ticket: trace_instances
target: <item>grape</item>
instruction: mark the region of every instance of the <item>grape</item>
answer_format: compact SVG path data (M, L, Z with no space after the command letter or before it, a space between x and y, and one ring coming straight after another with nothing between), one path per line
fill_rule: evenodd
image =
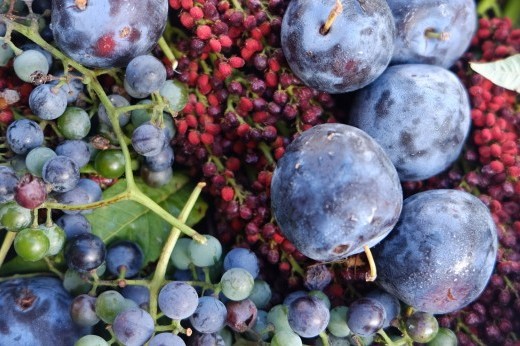
M331 304L329 299L326 294L322 291L316 290L312 290L314 291L309 291L308 295L311 296L315 297L319 299L324 303L328 310L329 309L330 309Z
M134 242L123 240L109 246L107 250L106 260L107 268L110 273L119 277L122 271L124 271L123 278L130 278L136 276L144 263L144 254L141 248Z
M224 258L223 264L224 270L228 270L232 268L242 268L246 270L251 274L253 278L257 278L259 271L259 264L258 259L254 253L250 250L242 248L234 248L228 252Z
M52 190L58 192L65 192L73 189L76 185L80 178L79 168L75 160L66 156L62 156L58 155L45 163L42 169L42 177L45 182L51 185Z
M33 89L29 97L29 105L33 113L41 119L46 120L52 120L58 118L64 113L67 106L67 96L65 92L62 88L57 88L49 84L42 84Z
M255 341L262 341L260 340L267 341L270 337L270 329L267 320L267 312L263 310L258 310L256 320L255 320L250 332L245 333L246 337L254 340Z
M166 144L166 138L163 130L154 125L150 123L144 123L136 128L133 132L131 140L134 150L139 154L145 156L155 156L159 154L163 149Z
M45 57L47 61L49 69L52 67L53 59L52 54L41 47L38 44L29 42L31 43L26 43L21 46L20 48L24 51L31 50L35 50L43 54Z
M20 278L7 280L0 283L0 305L2 309L0 316L0 324L2 328L0 335L0 345L59 346L70 346L80 337L91 332L90 328L81 327L75 324L70 317L69 308L73 298L64 290L61 280L52 277L34 276L29 278Z
M174 281L167 284L159 291L158 302L159 307L164 314L174 320L181 320L190 317L195 311L199 302L198 294L194 288L187 283Z
M131 111L131 123L136 127L137 127L151 120L153 116L153 108L148 108L150 109L136 109ZM154 103L149 99L144 99L136 103L136 105L139 105L148 104L150 105Z
M159 91L160 94L164 99L167 103L170 109L174 112L179 112L184 108L187 103L188 99L188 91L186 85L176 80L167 80L163 85Z
M181 238L177 240L171 255L170 261L173 266L178 269L184 270L188 269L191 263L191 259L189 256L189 246L192 241L190 238Z
M60 50L76 61L87 66L105 68L124 66L135 57L146 54L151 51L161 36L166 25L168 10L168 1L143 0L136 2L119 1L115 2L107 0L97 1L86 1L83 8L74 0L54 0L51 15L51 25L55 41Z
M229 299L235 301L239 301L244 299L248 297L252 290L254 285L254 279L252 275L245 269L241 268L231 268L225 272L222 276L220 283L222 289L222 293Z
M85 204L89 202L89 196L87 192L82 188L77 186L69 191L55 195L58 202L63 204L72 206ZM62 210L66 214L73 214L86 213L86 210Z
M0 204L1 204L14 200L14 194L15 188L18 183L18 178L15 172L11 167L5 166L0 166Z
M495 263L498 243L496 227L490 212L478 198L466 192L440 189L418 193L406 199L400 219L395 228L381 245L373 249L374 260L377 266L379 284L388 292L407 304L418 310L436 314L448 313L462 308L477 298L484 289L493 271Z
M329 310L322 300L313 296L307 296L298 298L291 303L288 308L288 322L292 330L302 337L310 338L318 335L325 330L330 318L330 314Z
M439 328L439 329L436 335L432 340L427 343L428 346L458 346L457 337L454 332L449 329L445 328Z
M156 188L160 187L166 184L170 181L173 176L173 169L170 167L162 171L155 172L150 170L144 164L141 168L141 177L145 183L149 186Z
M81 139L87 136L91 128L91 123L90 118L87 112L81 108L75 107L68 107L65 111L57 120L57 126L65 138L75 140Z
M286 295L283 301L283 305L284 305L287 307L295 300L298 298L307 296L308 294L308 292L306 291L300 290L289 293L290 294Z
M62 228L55 224L49 225L43 224L38 225L38 229L42 230L45 235L49 241L49 247L47 251L46 256L53 256L58 254L62 249L65 242L66 236L65 232Z
M56 154L61 156L65 156L70 158L74 160L79 168L83 167L89 162L90 158L90 150L86 142L82 140L65 140L59 144L55 149Z
M89 279L84 275L79 273L71 269L66 269L63 280L63 287L69 292L74 295L85 294L89 292L92 286L87 280Z
M37 72L46 75L49 71L49 65L47 59L44 54L37 50L31 49L25 51L14 59L13 67L16 74L22 81L27 82L31 82L33 81L31 76Z
M253 302L249 299L245 299L241 301L230 301L226 303L227 315L226 323L234 332L242 333L252 328L255 323L257 316L257 308Z
M34 209L40 206L47 198L47 187L43 181L39 178L33 176L29 174L25 174L19 181L15 189L14 200L21 206L28 209Z
M65 92L67 96L67 103L71 104L77 101L81 93L83 92L84 86L81 75L75 72L68 72L67 77L64 76L63 72L55 73L55 77L59 77L59 80L55 80L48 83L52 85L56 85L64 79L66 82L61 87Z
M383 324L383 328L390 326L391 321L398 317L400 313L401 308L400 303L398 299L392 295L380 289L376 289L368 293L366 297L374 299L380 302L383 306L385 310L386 316L385 320Z
M352 332L361 336L369 336L375 333L382 328L386 315L385 309L381 303L374 299L365 297L356 300L348 308L346 321L348 326Z
M263 309L267 307L271 299L272 295L271 289L268 283L264 280L256 279L252 290L248 298L249 299L254 302L254 303L258 309Z
M107 324L112 324L117 315L124 309L125 305L125 298L118 292L114 290L105 291L98 295L95 302L95 311L97 316Z
M288 321L288 307L284 305L280 304L281 305L276 305L272 307L268 313L267 318L268 323L272 324L275 328L275 332L277 333L283 330L292 331L292 329Z
M117 94L112 94L108 96L108 98L112 104L116 108L129 106L130 104L128 100L122 96ZM103 104L100 104L98 111L98 116L101 122L107 125L112 126L105 107ZM119 113L118 118L120 127L123 127L130 122L130 115L129 111L124 113Z
M174 151L170 145L165 145L163 149L156 155L150 156L145 156L144 161L148 169L153 172L158 172L163 171L169 168L173 165L174 161Z
M140 96L144 94L144 98L151 93L159 90L166 80L166 69L162 63L156 57L149 55L144 55L133 58L126 67L125 82L130 86L131 91L135 91ZM127 90L131 96L136 97L131 93Z
M102 199L102 190L98 183L91 179L85 178L81 178L78 182L77 187L84 189L87 193L89 198L88 199L88 203L91 203L99 201Z
M123 311L117 315L112 326L115 335L118 340L125 345L132 346L138 346L143 345L146 341L150 339L154 332L155 323L153 319L149 313L139 308L132 308Z
M312 290L323 290L332 280L332 275L326 265L313 265L308 267L305 273L304 284L307 289Z
M6 134L7 143L8 143L11 150L17 154L25 154L34 148L41 146L43 143L44 138L43 131L35 121L23 119L13 121L8 127Z
M190 346L226 346L223 339L219 334L215 333L195 333L190 337L189 342L190 340Z
M431 314L424 312L416 311L406 320L405 324L406 330L408 334L415 342L422 343L426 343L432 340L436 335L439 329L438 323L435 317Z
M87 272L97 268L105 261L106 249L102 240L96 235L89 233L82 233L68 239L65 245L64 252L65 259L69 268L81 272Z
M40 0L32 3L32 8L33 12L38 14L42 14L46 11L51 9L51 0Z
M16 231L27 227L31 224L32 220L32 214L30 210L22 207L15 203L11 202L12 203L0 204L0 225L11 231Z
M330 93L344 93L359 89L373 82L387 67L392 56L394 42L395 28L392 13L385 0L366 0L361 2L350 0L341 0L342 10L336 17L328 31L323 27L335 6L336 0L317 1L309 0L296 0L290 2L284 14L281 30L281 45L286 59L293 73L301 79L304 83L313 88Z
M190 243L188 247L188 253L192 262L195 266L202 267L207 267L213 265L218 262L222 254L222 247L219 241L214 237L210 235L204 235L207 241L204 245L193 240Z
M45 147L36 147L29 151L25 159L25 164L29 172L33 175L38 177L42 177L42 170L45 163L49 160L57 156L57 155L52 149Z
M104 339L97 335L85 335L79 339L75 342L74 346L109 346L109 344Z
M7 44L3 38L4 37L0 37L0 67L3 67L7 65L7 64L11 59L14 55L14 52L11 47ZM2 35L0 35L0 36L4 36Z
M328 331L334 336L342 338L350 335L350 329L347 324L347 314L348 308L345 306L337 306L330 311L330 318L329 322L327 326Z
M150 292L147 286L127 285L121 290L121 294L127 299L131 299L141 308L146 310L149 306L150 298Z
M99 322L100 318L96 315L95 308L96 298L85 294L80 294L73 299L70 309L70 314L74 322L79 325L84 327L93 326Z
M447 169L459 156L470 128L471 121L469 100L465 88L455 74L441 67L423 64L408 64L389 67L377 81L356 94L350 112L350 123L371 135L383 148L396 168L401 181L409 181L426 179Z
M174 334L170 333L159 333L152 337L153 338L149 341L148 346L186 346L185 342L178 336Z
M100 175L104 177L113 179L118 178L125 172L125 159L123 154L121 151L114 149L107 149L99 152L95 157L94 166L96 170Z
M66 234L66 238L69 239L79 234L84 233L91 233L91 226L89 221L82 215L73 215L65 214L59 218L56 222L58 226L59 226L64 230Z
M390 232L397 221L402 207L402 192L397 173L394 167L379 145L365 133L351 126L340 124L323 124L314 127L304 132L286 148L285 154L278 162L271 181L271 203L273 214L283 233L303 254L315 260L328 261L335 260L364 251L365 246L371 247L376 244Z
M26 261L30 261L32 262L37 261L45 257L50 246L49 240L45 234L41 229L33 228L26 228L17 233L14 242L14 248L16 252L20 257Z
M271 341L271 346L285 346L289 345L294 346L303 346L302 341L300 337L295 333L290 330L280 330L282 331L277 331L274 335Z
M217 332L224 327L227 315L227 311L225 305L219 300L213 297L207 296L199 298L198 304L196 309L189 319L194 329L202 333L213 333Z

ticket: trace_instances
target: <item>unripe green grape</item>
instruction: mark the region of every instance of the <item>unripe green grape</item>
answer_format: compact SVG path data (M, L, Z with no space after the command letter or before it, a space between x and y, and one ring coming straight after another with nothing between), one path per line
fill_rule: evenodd
M206 267L211 266L218 262L222 254L222 247L218 239L210 235L204 235L207 241L204 245L194 240L191 240L188 249L191 260L194 265L200 267Z
M10 231L17 231L27 227L31 224L32 220L32 215L31 210L24 208L20 206L14 202L10 202L0 206L0 225L4 227Z
M193 241L189 238L181 238L177 240L177 241L171 255L170 260L171 264L176 268L182 270L187 270L192 262L189 254L189 244Z
M289 345L294 346L300 346L302 345L302 341L300 337L295 333L290 330L281 330L283 331L276 332L273 337L271 341L271 346L285 346Z
M263 280L256 279L252 290L248 298L255 304L258 309L264 309L269 303L271 299L272 295L271 289L268 283Z
M348 308L345 306L337 306L331 310L330 315L330 319L327 328L331 334L337 337L346 337L351 333L346 321L346 317Z
M3 38L0 38L0 66L6 66L7 64L14 55L14 52L11 47L7 44L5 42Z
M53 256L59 253L62 249L64 245L66 238L66 233L62 228L55 224L48 226L44 225L46 224L42 224L37 227L42 230L49 240L49 248L46 255L49 256Z
M457 346L458 344L457 337L455 333L451 330L446 328L439 328L437 334L432 340L427 343L428 346Z
M84 110L78 107L68 107L65 111L57 120L57 125L63 136L68 139L74 140L83 139L89 132L91 128L91 121L88 113Z
M275 329L275 332L279 332L284 330L293 331L289 324L288 319L288 311L287 306L281 304L275 306L271 308L267 315L267 322L273 325Z
M33 175L38 177L42 177L42 169L45 163L49 160L57 156L57 155L52 149L45 147L38 147L29 151L25 159L25 164L29 172Z
M109 324L113 323L116 316L127 307L128 302L125 302L125 298L118 292L114 290L109 290L102 293L97 297L95 305L95 312L105 323Z
M32 78L31 75L36 72L39 72L45 75L49 72L49 65L47 59L44 54L36 50L31 49L25 51L21 54L17 56L14 60L13 66L15 74L24 82L32 82Z
M186 106L188 98L188 91L186 85L176 80L167 80L163 85L159 91L160 94L163 98L168 104L172 111L177 112L181 111Z
M75 346L106 346L110 345L106 342L106 340L97 335L86 335L78 339L74 345Z
M14 242L14 247L17 254L23 259L27 261L37 261L45 257L48 251L50 244L49 240L42 230L37 228L26 228L17 233Z
M222 276L220 283L222 288L222 293L229 299L235 301L239 301L247 298L251 292L253 288L254 284L254 279L252 275L246 270L242 268L231 268L225 272Z
M95 158L94 162L94 166L96 170L100 175L104 177L113 179L118 178L124 174L125 170L125 159L123 154L121 151L113 149L99 151Z

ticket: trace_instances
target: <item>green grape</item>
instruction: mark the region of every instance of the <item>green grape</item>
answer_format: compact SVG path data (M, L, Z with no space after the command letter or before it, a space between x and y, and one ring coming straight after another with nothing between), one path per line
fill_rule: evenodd
M106 346L110 345L106 342L106 340L97 335L86 335L78 339L74 345L75 346Z
M285 346L289 345L294 346L302 346L302 340L297 334L290 330L282 330L280 331L275 333L271 341L271 346Z
M76 139L74 140L83 139L90 132L91 126L91 121L88 113L84 110L78 107L68 107L65 111L57 120L57 125L63 136L68 139Z
M122 311L132 308L136 308L139 307L137 303L131 299L127 298L125 298L123 302L123 304L121 310Z
M203 235L208 241L204 244L198 243L197 241L191 240L188 249L189 255L193 264L199 267L207 267L213 265L218 262L222 254L222 247L218 239L210 235Z
M47 254L50 244L49 240L43 231L39 229L35 228L27 228L20 231L16 236L14 242L14 247L17 254L23 259L27 261L36 261L42 259Z
M14 55L14 52L11 47L7 44L5 42L3 38L0 38L0 66L6 66L7 64Z
M188 99L188 90L186 85L176 80L167 80L163 85L159 91L160 94L163 98L168 104L172 111L177 112L181 111L186 106Z
M103 321L108 324L112 324L116 316L127 307L128 302L125 302L125 298L118 292L114 290L109 290L102 293L97 297L95 305L95 311L98 316Z
M48 250L46 256L53 256L59 253L62 249L66 239L66 234L64 230L56 224L52 224L51 226L47 226L44 224L42 224L37 227L42 230L49 240L50 245Z
M430 341L426 344L429 346L457 346L458 344L457 337L455 333L451 330L446 328L439 328L437 335Z
M325 304L328 309L330 309L331 305L330 301L326 294L322 291L318 290L313 290L308 293L309 296L314 296L322 300Z
M64 274L63 285L66 290L75 296L82 294L88 293L93 286L77 272L69 268Z
M27 227L31 224L32 220L32 215L31 210L24 208L20 206L14 202L10 202L0 206L0 225L11 231L17 231Z
M191 238L181 238L177 240L177 241L171 255L170 260L171 264L177 269L184 270L188 269L190 264L192 263L189 254L189 245L191 242Z
M232 346L233 344L233 334L228 328L224 328L220 330L219 333L223 340L225 345L228 346Z
M330 319L327 328L331 334L337 337L346 337L351 333L346 321L346 317L348 308L345 306L337 306L330 311Z
M246 270L242 268L231 268L225 272L222 276L220 283L222 288L222 293L229 299L235 301L239 301L247 298L251 292L253 288L254 284L254 279L252 275Z
M151 108L147 109L138 109L131 111L131 123L136 127L146 122L151 120L153 115L153 110L154 109ZM148 99L144 99L136 103L136 105L148 104L152 104L152 101Z
M125 170L125 159L123 154L120 150L110 149L101 151L96 155L94 163L94 167L97 172L102 176L106 178L118 178L124 174Z
M284 330L292 331L288 321L288 311L287 306L281 304L275 306L271 308L267 315L267 322L274 326L276 333Z
M438 321L436 320L435 316L429 313L417 311L410 316L406 321L405 325L406 327L406 331L411 338L416 342L421 343L426 343L432 340L436 335L439 329Z
M45 76L49 71L49 64L44 54L36 50L31 49L25 51L21 54L17 56L14 60L13 66L15 74L22 80L26 82L32 82L32 78L31 75L36 72L40 72Z
M248 298L252 301L258 309L264 309L269 304L272 294L271 289L268 283L263 280L256 279L252 290Z
M42 169L45 163L52 158L58 156L52 149L45 147L38 147L31 150L27 155L25 159L25 164L29 172L35 176L42 177Z

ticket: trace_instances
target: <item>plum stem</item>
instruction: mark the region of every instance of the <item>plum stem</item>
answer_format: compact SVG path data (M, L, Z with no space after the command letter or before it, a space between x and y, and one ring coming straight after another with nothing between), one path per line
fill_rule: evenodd
M370 272L368 274L367 272L366 281L370 282L374 281L377 277L377 271L374 259L373 258L370 248L366 245L363 246L364 250L367 257L368 263L370 268Z
M328 34L329 31L337 16L343 11L343 7L341 1L342 0L336 0L336 2L334 6L329 14L325 23L320 29L320 34L324 35Z
M436 39L442 41L447 41L450 37L450 33L448 32L444 32L442 31L440 32L432 28L430 28L425 30L424 34L426 38Z

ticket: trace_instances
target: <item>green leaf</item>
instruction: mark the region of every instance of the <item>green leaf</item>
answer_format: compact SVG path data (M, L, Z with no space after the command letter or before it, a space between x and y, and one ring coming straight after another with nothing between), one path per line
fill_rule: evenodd
M48 267L44 260L41 260L32 262L23 260L21 257L17 256L9 261L3 264L0 270L0 276L8 276L18 274L24 274L33 273L44 272L48 271Z
M516 0L509 0L505 5L504 16L509 18L513 21L513 26L518 27L520 24L520 1Z
M508 58L488 63L469 62L472 69L497 85L513 91L520 92L520 54L516 54Z
M92 226L93 233L97 235L107 244L123 239L136 242L142 249L145 255L145 264L158 259L163 245L171 230L171 226L160 217L141 204L131 201L123 201L96 209L90 214L86 215ZM174 216L178 216L189 197L195 185L190 183L189 177L176 172L169 183L159 188L152 188L148 186L140 179L136 179L136 183L140 190ZM207 204L199 198L187 220L187 225L192 226L202 219L207 209ZM107 199L126 190L126 181L122 180L104 191L103 197Z

